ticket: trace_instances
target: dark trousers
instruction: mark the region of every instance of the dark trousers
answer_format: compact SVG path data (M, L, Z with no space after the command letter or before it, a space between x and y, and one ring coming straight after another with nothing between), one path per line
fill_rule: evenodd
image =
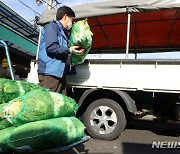
M39 85L48 89L53 92L58 92L63 94L66 95L66 76L64 76L61 78L56 77L54 76L39 74Z

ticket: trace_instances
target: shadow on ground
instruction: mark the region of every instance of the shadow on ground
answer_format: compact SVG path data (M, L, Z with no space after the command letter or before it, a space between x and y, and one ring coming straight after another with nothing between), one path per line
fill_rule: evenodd
M168 122L158 121L153 121L137 120L130 120L127 125L126 129L144 130L148 130L158 135L168 136L172 136L176 137L180 136L180 124L166 123Z

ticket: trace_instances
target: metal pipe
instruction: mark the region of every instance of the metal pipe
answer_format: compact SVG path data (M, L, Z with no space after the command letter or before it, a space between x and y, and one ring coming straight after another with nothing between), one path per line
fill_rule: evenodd
M128 13L128 19L127 23L128 21L127 26L127 34L126 47L126 55L125 59L128 59L129 48L129 44L130 30L130 21L131 15L132 14Z
M10 61L9 51L6 43L2 40L0 40L0 43L3 44L3 45L5 48L7 59L8 61L8 65L9 67L12 80L14 80L14 75L12 70L11 59Z
M135 55L135 59L137 59L137 54L138 40L137 28L136 23L135 16L136 15L132 14L133 23L135 24L133 24L134 26L135 40L135 46L134 51Z
M40 44L42 31L42 27L40 27L39 37L37 51L36 56L36 60L38 60L39 52L40 48Z

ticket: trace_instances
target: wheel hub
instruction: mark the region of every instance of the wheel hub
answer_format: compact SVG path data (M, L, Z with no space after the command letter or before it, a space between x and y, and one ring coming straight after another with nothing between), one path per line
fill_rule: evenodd
M115 128L117 124L117 116L115 112L110 107L106 106L99 106L95 108L92 112L90 116L90 123L94 130L100 134L108 134L112 132Z

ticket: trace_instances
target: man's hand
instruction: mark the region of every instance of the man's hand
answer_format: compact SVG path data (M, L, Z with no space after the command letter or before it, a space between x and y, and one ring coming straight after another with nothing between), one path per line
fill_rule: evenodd
M81 49L80 46L74 46L70 47L70 52L73 53L77 55L82 55L85 51L85 49Z

